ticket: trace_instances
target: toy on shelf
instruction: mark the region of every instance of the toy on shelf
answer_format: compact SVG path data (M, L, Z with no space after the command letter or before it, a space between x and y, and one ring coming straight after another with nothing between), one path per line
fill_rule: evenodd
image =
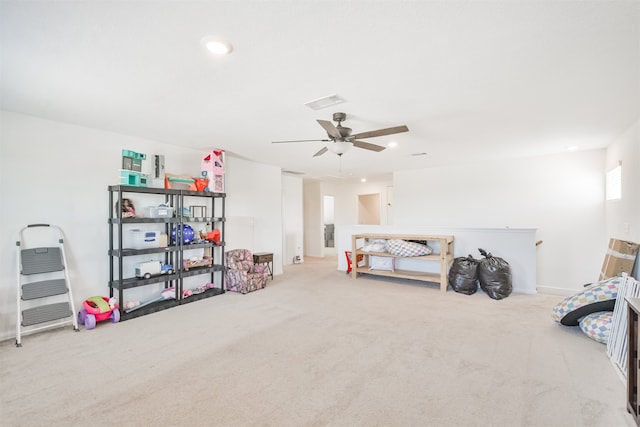
M94 296L86 299L83 303L83 308L78 314L78 323L83 324L87 330L93 329L96 327L96 323L105 320L110 319L112 323L117 323L120 319L120 314L115 298L111 298L99 296Z
M171 232L171 238L174 244L178 244L181 240L183 244L188 244L192 242L195 236L195 232L191 226L187 224L184 224L178 227L174 227Z
M182 175L167 173L165 173L165 189L177 189L182 190L197 191L195 180L191 176L187 175Z
M205 256L201 258L195 257L183 261L183 266L185 271L187 271L191 268L207 266L207 267L211 267L213 263L213 258Z
M207 178L207 174L204 170L202 173L202 177L193 177L196 189L196 191L202 192L206 192L210 191L208 187L209 182L209 178Z
M144 187L148 187L148 175L141 173L142 169L142 161L146 159L146 154L145 154L123 149L122 154L121 185L126 185Z
M130 199L126 198L122 198L122 206L120 210L119 203L120 202L116 202L115 209L116 207L116 212L121 212L121 217L124 218L132 218L136 217L136 215L135 208L133 203Z
M208 290L214 288L214 284L209 282L203 285L197 287L193 289L187 289L183 291L183 297L186 298L190 296L203 293Z
M127 301L124 306L126 312L132 311L132 310L141 305L141 302L138 300L130 300L132 301Z
M200 232L199 232L201 240L204 240L209 241L217 245L221 244L220 243L220 239L221 235L220 230L216 228L212 231L208 231L208 226L206 230L200 230Z
M141 262L136 264L135 269L135 276L139 278L149 279L150 277L155 276L167 274L168 275L174 272L173 266L159 261L149 261L145 262Z
M156 302L162 301L170 299L175 299L175 288L171 287L169 288L165 288L158 297L152 299L145 302L141 302L137 300L129 301L125 303L125 312L128 313Z
M206 154L202 159L201 166L202 175L209 179L208 187L211 192L223 193L225 190L225 150L216 150L214 149Z
M216 244L220 244L220 235L221 237L220 230L218 229L214 229L214 230L208 233L207 234L207 240L208 240Z

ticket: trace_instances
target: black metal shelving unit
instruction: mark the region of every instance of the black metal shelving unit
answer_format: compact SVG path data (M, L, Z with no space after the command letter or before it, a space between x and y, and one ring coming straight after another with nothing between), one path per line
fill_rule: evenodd
M225 293L224 278L225 204L226 193L202 192L117 185L108 187L109 197L109 280L110 298L116 294L120 308L121 320L126 320ZM185 245L180 238L178 243L172 244L170 236L167 247L136 249L122 247L125 228L139 224L164 224L164 230L169 237L173 228L183 230L184 225L192 223L210 223L212 228L220 229L220 243L196 241ZM146 194L158 197L158 204L165 204L174 208L174 215L169 218L123 218L121 212L115 208L117 202L122 207L122 200L136 194ZM165 263L173 264L174 270L173 274L154 276L147 279L137 277L124 270L124 258L150 254L161 254ZM131 311L126 311L124 307L125 290L163 282L165 290L172 287L175 291L174 298L153 302ZM210 281L215 287L183 298L184 278L206 274L210 276ZM184 268L185 252L193 249L210 249L213 262L211 266ZM207 208L207 216L193 217L184 215L185 199L195 198Z

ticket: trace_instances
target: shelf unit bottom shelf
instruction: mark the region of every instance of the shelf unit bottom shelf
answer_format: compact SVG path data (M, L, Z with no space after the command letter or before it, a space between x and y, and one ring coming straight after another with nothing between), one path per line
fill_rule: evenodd
M217 288L213 288L201 293L192 295L179 301L173 299L155 302L129 312L123 311L120 320L123 321L135 318L153 313L178 306L190 303L225 293L225 290Z
M381 270L362 270L360 269L356 272L359 274L368 274L372 275L406 279L435 283L440 287L441 278L439 274L404 270L399 270L397 269L393 271Z

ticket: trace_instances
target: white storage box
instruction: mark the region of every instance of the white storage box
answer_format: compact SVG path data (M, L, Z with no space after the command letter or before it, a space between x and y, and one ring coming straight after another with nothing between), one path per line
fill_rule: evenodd
M161 205L159 206L149 206L144 208L144 217L149 218L169 218L173 217L174 208L167 206Z
M160 247L160 233L156 231L152 231L137 229L130 230L131 241L130 247L134 249L138 249L155 248Z
M395 271L395 265L394 258L390 257L370 256L370 270L380 270Z

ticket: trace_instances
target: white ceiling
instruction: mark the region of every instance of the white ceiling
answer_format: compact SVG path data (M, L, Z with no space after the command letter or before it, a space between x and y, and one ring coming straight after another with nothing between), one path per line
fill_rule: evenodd
M2 109L198 149L224 148L228 153L316 177L341 174L358 178L391 171L490 159L540 155L565 151L570 145L586 149L602 148L640 118L640 1L399 1L3 1L0 5L1 61L0 100ZM410 132L366 141L382 145L395 140L399 146L377 153L353 148L340 159L333 153L313 158L324 143L271 144L271 140L322 139L327 136L315 119L330 120L335 111L347 112L347 125L354 133L405 124ZM206 35L223 35L235 46L232 55L216 58L203 49L199 41ZM336 93L348 102L314 112L303 103Z

